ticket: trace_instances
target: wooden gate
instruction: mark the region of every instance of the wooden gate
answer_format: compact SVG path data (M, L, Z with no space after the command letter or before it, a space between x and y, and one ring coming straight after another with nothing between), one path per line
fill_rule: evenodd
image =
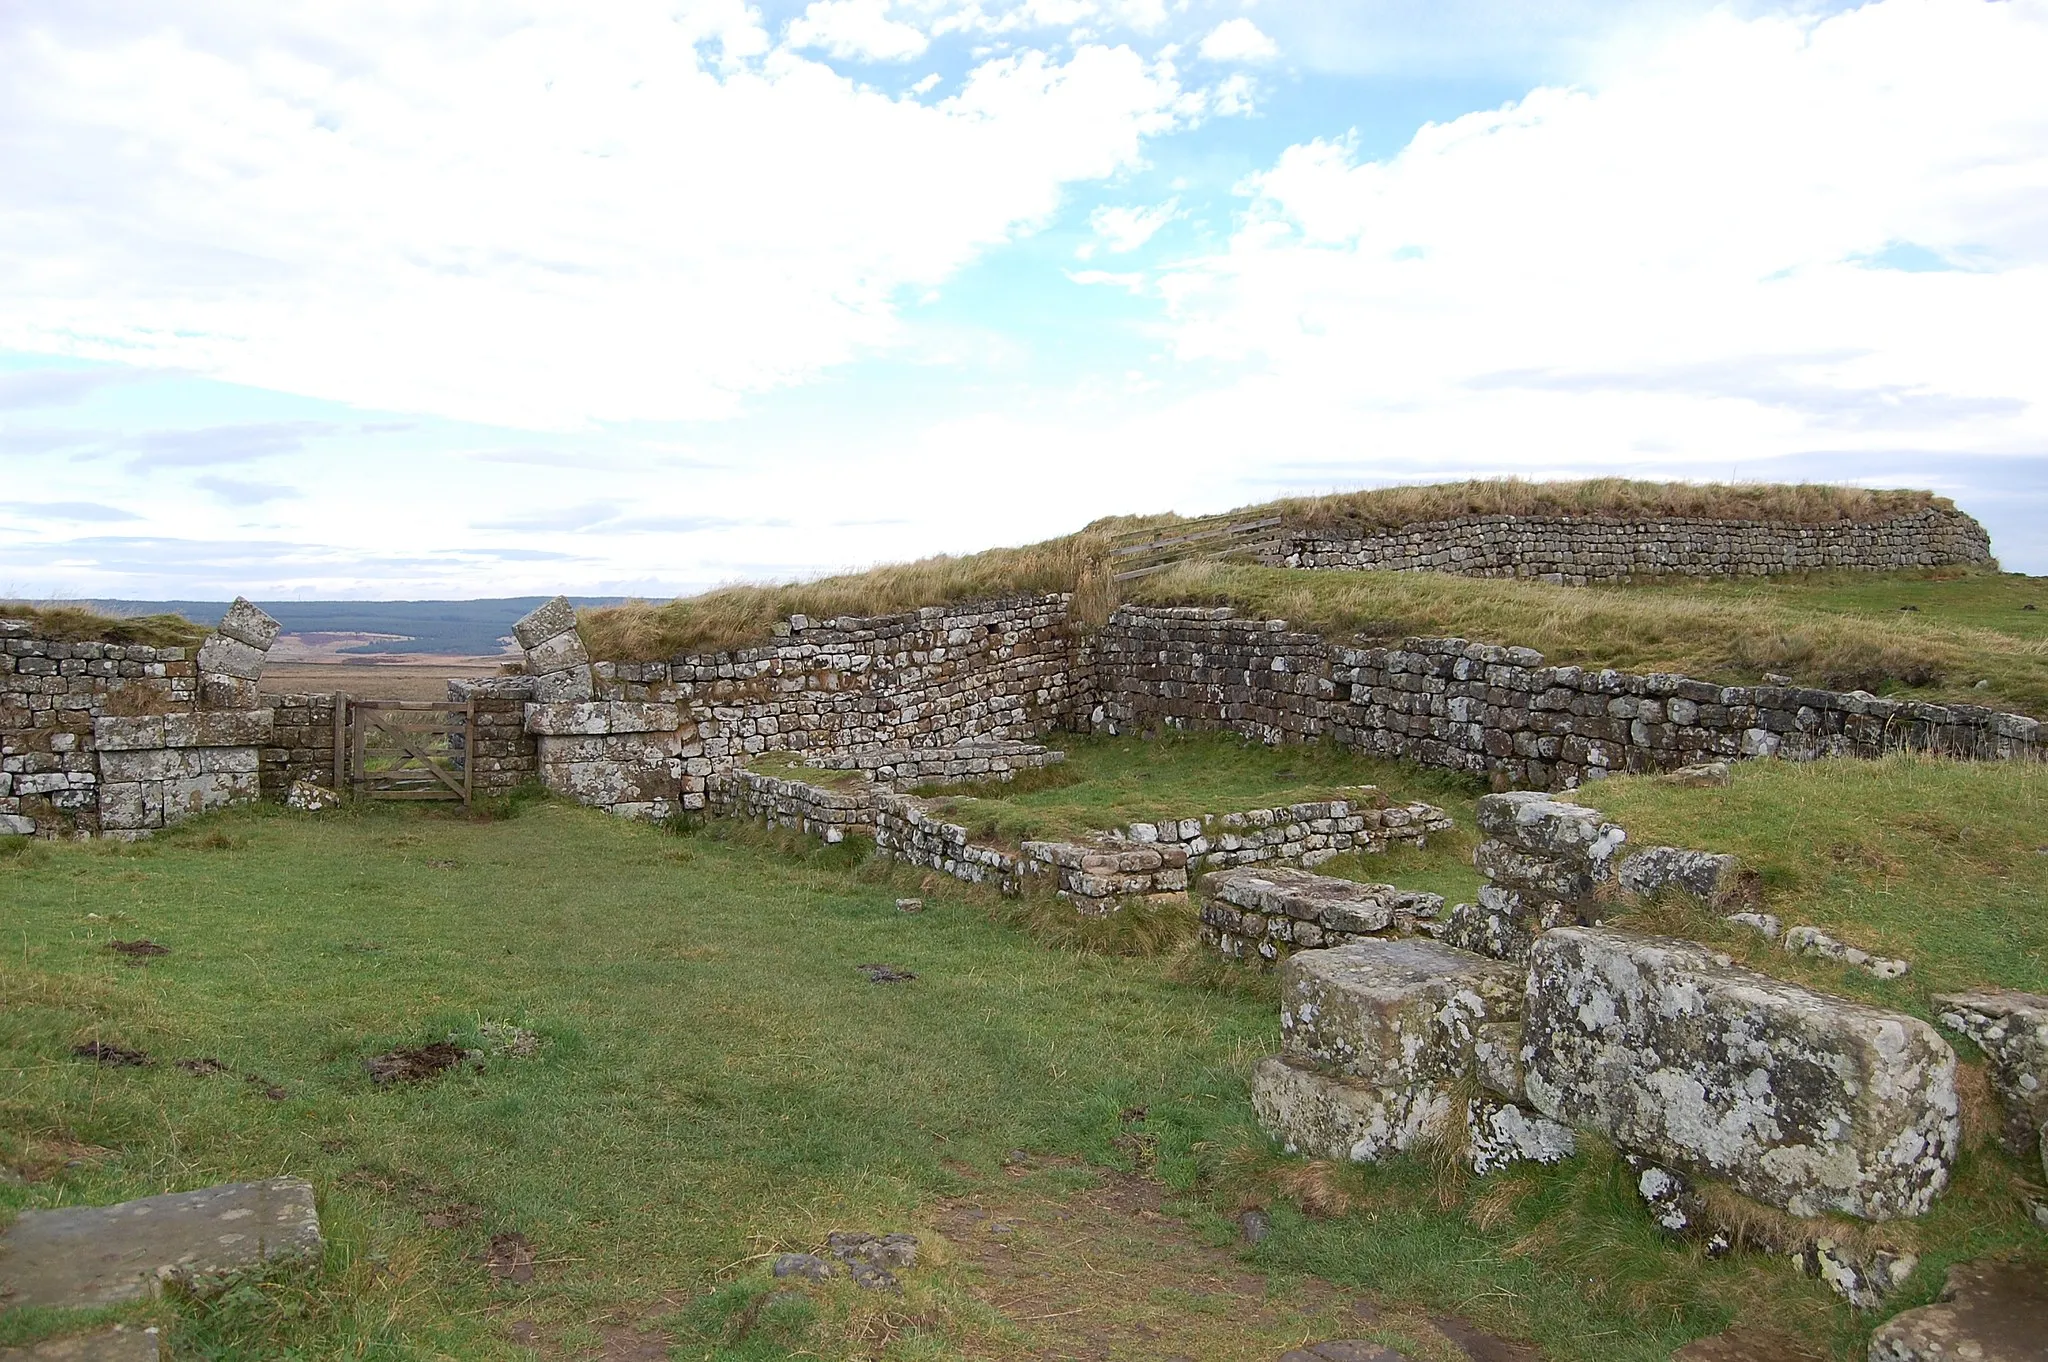
M422 702L343 699L346 709L346 763L351 791L356 798L404 800L458 800L466 805L471 802L471 776L467 742L474 726L474 702Z

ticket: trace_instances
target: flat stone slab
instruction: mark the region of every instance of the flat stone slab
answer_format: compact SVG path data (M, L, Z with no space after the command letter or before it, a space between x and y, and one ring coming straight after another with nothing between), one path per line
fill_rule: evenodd
M1363 934L1381 931L1393 924L1401 891L1390 885L1367 884L1284 867L1261 867L1221 871L1205 877L1202 888L1207 896L1248 911L1309 921L1341 931Z
M1423 939L1367 940L1329 949L1300 952L1289 958L1281 971L1283 1052L1386 1087L1441 1084L1462 1078L1471 1066L1475 1029L1483 1022L1513 1019L1522 1007L1523 975L1517 967Z
M197 1290L240 1273L285 1261L317 1259L323 1243L311 1184L292 1177L249 1183L231 1183L201 1190L148 1197L111 1206L23 1212L0 1238L0 1305L92 1308L147 1298L172 1279Z
M1805 1217L1836 1211L1875 1220L1922 1214L1946 1184L1960 1138L1954 1052L1929 1024L1756 973L1697 943L1601 928L1561 927L1539 937L1531 951L1523 1042L1528 1100L1543 1114L1685 1170L1725 1179L1749 1196Z
M1329 1072L1290 1056L1273 1055L1256 1062L1251 1078L1251 1101L1262 1128L1281 1141L1288 1153L1362 1163L1387 1158L1444 1134L1451 1128L1455 1104L1451 1088L1442 1084L1403 1084L1384 1087Z
M113 1330L48 1340L29 1347L0 1349L0 1362L158 1362L161 1355L158 1332L155 1328L137 1329L116 1326Z
M1872 1362L2038 1362L2048 1345L2048 1280L2038 1269L1999 1261L1980 1260L1951 1266L1941 1299L1935 1304L1900 1313L1878 1330L1872 1338L1867 1357Z

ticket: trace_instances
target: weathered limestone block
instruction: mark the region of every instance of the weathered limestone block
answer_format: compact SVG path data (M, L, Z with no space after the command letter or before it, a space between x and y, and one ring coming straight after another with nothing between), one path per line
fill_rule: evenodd
M1481 797L1477 807L1479 827L1490 836L1537 855L1604 867L1627 838L1623 829L1604 820L1598 811L1533 792L1511 792Z
M1564 927L1543 935L1531 950L1523 1050L1530 1103L1553 1119L1596 1130L1619 1145L1728 1182L1747 1195L1803 1216L1836 1211L1878 1220L1921 1214L1946 1185L1959 1138L1954 1052L1926 1022L1824 995L1740 968L1696 943L1598 928Z
M546 676L553 673L587 667L591 661L579 635L572 632L557 635L528 649L527 654L527 665L529 673L535 676Z
M1661 846L1648 848L1623 858L1616 868L1616 879L1624 890L1641 897L1649 897L1673 888L1710 905L1721 904L1736 891L1740 867L1735 856Z
M1483 1088L1511 1102L1526 1103L1526 1079L1522 1053L1522 1024L1518 1021L1484 1023L1475 1029L1474 1052L1476 1077Z
M1575 1137L1568 1128L1519 1105L1486 1095L1468 1100L1466 1109L1467 1161L1477 1175L1486 1176L1520 1161L1554 1165L1576 1153Z
M217 626L217 633L266 653L270 649L281 629L280 623L245 598L237 596Z
M1423 939L1368 940L1339 947L1299 953L1289 958L1282 970L1282 1047L1287 1054L1386 1086L1425 1086L1451 1083L1471 1071L1474 1034L1480 1023L1512 1017L1519 1011L1522 979L1517 968Z
M197 666L200 673L252 681L260 679L267 656L267 650L222 634L208 637L198 651Z
M1938 1303L1900 1313L1877 1330L1869 1345L1868 1362L2038 1362L2048 1348L2048 1282L2037 1269L2018 1263L1980 1260L1951 1266Z
M0 1294L10 1306L93 1308L148 1298L169 1280L202 1292L237 1274L285 1261L316 1261L323 1247L312 1187L303 1180L286 1177L144 1198L111 1206L23 1212L0 1238Z
M575 610L565 596L558 595L521 618L513 624L513 635L522 648L529 651L561 635L573 632L576 626Z
M1391 886L1370 885L1283 867L1259 867L1216 872L1203 879L1203 894L1243 909L1263 914L1279 914L1342 931L1362 934L1385 930L1395 922L1396 905Z
M1252 1075L1251 1098L1261 1126L1291 1153L1356 1162L1377 1161L1447 1135L1456 1117L1454 1097L1444 1085L1388 1087L1325 1071L1304 1060L1278 1054L1258 1060Z
M678 706L668 703L584 701L580 702L532 703L525 706L525 728L528 733L538 735L600 735L657 732L675 733L685 726Z
M1494 885L1530 892L1537 896L1564 902L1579 902L1589 898L1595 886L1592 867L1585 861L1532 853L1503 839L1488 839L1479 843L1473 854L1474 867Z
M591 700L596 690L588 667L577 667L530 678L532 694L536 700L547 702L570 702Z
M1933 1000L1943 1023L1970 1037L1989 1057L1991 1082L2004 1114L2002 1141L2009 1152L2023 1156L2033 1151L2048 1120L2048 996L1988 988L1960 994L1937 995ZM2043 1148L2044 1163L2048 1163L2048 1148Z

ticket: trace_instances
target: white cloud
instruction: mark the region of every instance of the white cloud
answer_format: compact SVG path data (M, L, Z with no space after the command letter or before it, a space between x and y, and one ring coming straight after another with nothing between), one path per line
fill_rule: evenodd
M1191 106L1172 71L1120 46L1082 45L1060 59L1029 49L978 65L947 100L893 99L790 52L770 52L751 10L734 0L584 6L532 0L522 4L297 11L254 7L173 24L148 10L115 25L53 2L10 9L0 26L9 69L0 104L0 346L177 368L375 407L530 426L722 415L744 395L801 380L895 337L898 291L927 289L1051 214L1069 187L1137 164L1146 139L1187 120Z
M1490 457L1506 465L1688 468L1725 476L1731 465L1811 450L1945 449L1990 454L2039 451L2048 439L2048 339L2033 321L2048 308L2048 111L2038 73L2048 69L2048 5L2039 0L1890 0L1824 19L1707 17L1594 87L1538 90L1509 106L1423 129L1397 157L1362 164L1345 140L1297 144L1244 187L1252 199L1226 249L1165 275L1178 357L1236 368L1245 378L1209 397L1189 432L1249 431L1284 410L1303 461L1419 461L1416 473ZM1962 258L1969 270L1924 267Z
M887 62L906 61L925 53L930 39L918 27L889 18L889 0L816 0L788 27L787 40L793 48L821 48L837 58Z
M1278 55L1277 45L1249 18L1239 17L1222 22L1202 40L1198 51L1204 59L1214 62L1268 61Z
M1091 211L1089 222L1104 248L1113 253L1125 253L1142 247L1163 227L1179 215L1177 200L1151 207L1133 206L1103 206Z

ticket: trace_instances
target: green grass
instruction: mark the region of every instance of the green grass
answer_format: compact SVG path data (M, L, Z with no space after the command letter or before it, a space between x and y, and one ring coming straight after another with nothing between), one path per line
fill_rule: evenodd
M1723 940L1762 967L1931 1017L1930 995L1985 984L2048 993L2048 765L2033 763L1976 764L1901 756L1875 762L1844 760L1804 764L1764 762L1738 764L1726 789L1684 789L1644 777L1615 778L1584 787L1572 797L1603 810L1628 830L1632 845L1666 844L1736 854L1760 879L1764 907L1792 925L1812 924L1875 953L1908 959L1913 972L1898 981L1880 982L1853 968L1793 961L1752 934L1707 921L1680 924Z
M1038 1357L1065 1327L1134 1327L1169 1310L1191 1357L1264 1360L1307 1337L1357 1329L1348 1301L1367 1290L1400 1321L1453 1310L1566 1361L1662 1362L1681 1341L1742 1320L1825 1340L1838 1358L1858 1357L1870 1324L1774 1260L1711 1262L1657 1239L1609 1158L1595 1151L1557 1170L1477 1183L1419 1159L1379 1168L1324 1168L1277 1157L1252 1128L1244 1074L1279 1036L1271 998L1180 983L1172 961L1050 951L1013 927L993 897L831 850L718 824L688 838L545 801L487 821L436 810L378 808L310 819L259 809L206 818L145 843L32 846L0 860L0 1163L0 1215L290 1172L315 1182L330 1246L322 1271L249 1284L218 1303L169 1302L137 1313L169 1324L178 1357L524 1358L523 1333L555 1356L588 1354L617 1325L658 1327L684 1359ZM940 1232L959 1200L1029 1193L1052 1204L1119 1186L1120 1169L1164 1188L1169 1220L1123 1217L1116 1242L1074 1225L1058 1256L1081 1320L1043 1318ZM768 1299L767 1254L814 1247L834 1228L920 1232L929 1252L899 1298L825 1287L802 1301ZM1964 1162L1959 1192L1913 1234L1927 1259L1912 1297L1929 1298L1949 1258L2030 1243L2010 1165L1979 1152ZM499 1020L534 1030L544 1047L416 1087L376 1090L361 1070L367 1055L452 1035L476 1045ZM1187 1241L1249 1275L1258 1311L1237 1310L1189 1275ZM530 1284L494 1281L480 1260L492 1235L515 1230L532 1242L540 1265ZM158 1058L148 1069L100 1069L68 1053L92 1038L142 1047ZM1252 1201L1274 1208L1275 1232L1254 1251L1235 1247L1231 1216ZM0 1337L19 1342L62 1328L61 1320L18 1312L0 1317ZM878 988L855 969L876 960L917 971L915 983ZM172 950L135 967L105 945L140 936ZM173 1061L216 1057L230 1073L196 1078ZM1034 1154L1030 1173L1001 1166L1019 1148ZM915 916L893 907L906 891L927 900Z
M2048 580L1985 572L1917 573L1846 581L1840 576L1740 584L1681 584L1576 588L1525 580L1465 578L1428 573L1306 571L1194 561L1128 584L1131 599L1149 605L1230 605L1249 618L1285 618L1298 628L1388 642L1407 636L1451 636L1538 649L1551 664L1671 672L1726 684L1756 684L1766 672L1786 673L1803 685L1939 700L1962 701L2048 716L2048 638L2036 613L2020 607L2036 600L2048 611ZM1899 604L1919 604L1919 612L1899 612Z

